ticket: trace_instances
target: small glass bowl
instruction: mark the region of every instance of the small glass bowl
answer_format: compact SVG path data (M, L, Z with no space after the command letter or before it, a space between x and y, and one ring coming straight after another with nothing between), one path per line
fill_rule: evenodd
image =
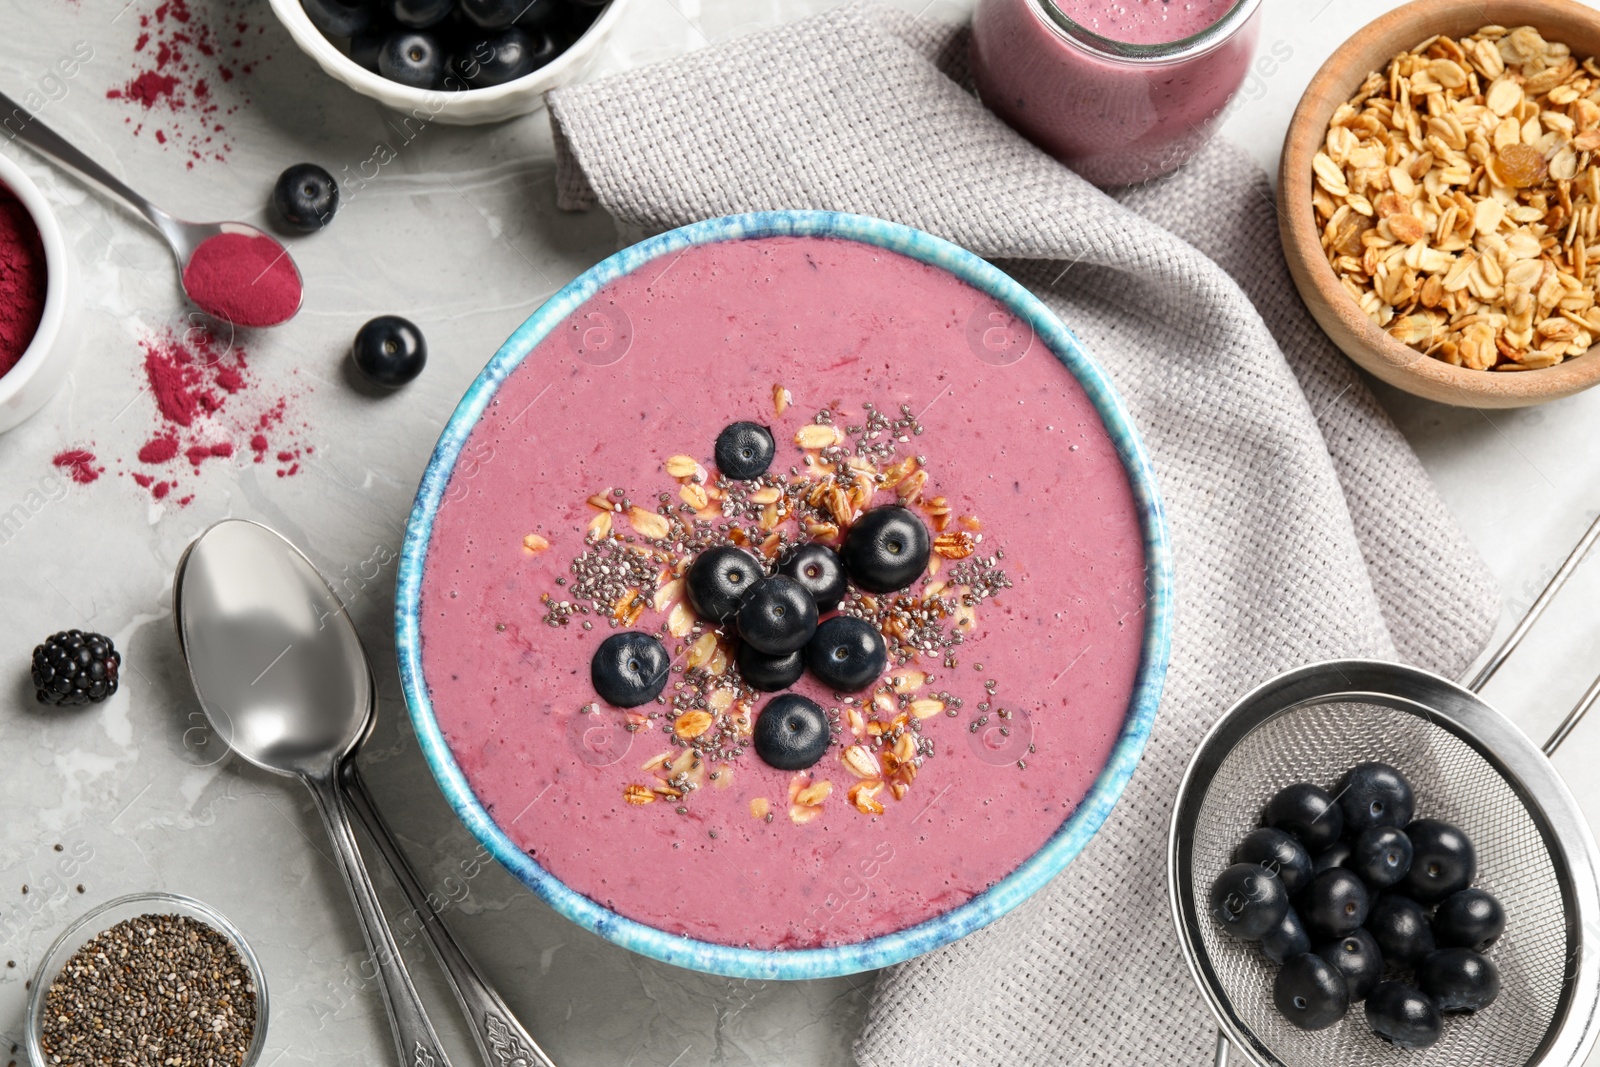
M267 988L259 961L238 929L221 914L199 901L185 896L156 891L123 896L95 908L68 926L50 947L35 973L29 994L27 1044L30 1061L37 1067L53 1067L43 1050L41 1040L48 989L68 960L88 941L121 922L147 914L178 915L202 922L225 936L237 951L255 986L256 1000L256 1018L254 1031L241 1067L254 1067L264 1048L268 1014Z

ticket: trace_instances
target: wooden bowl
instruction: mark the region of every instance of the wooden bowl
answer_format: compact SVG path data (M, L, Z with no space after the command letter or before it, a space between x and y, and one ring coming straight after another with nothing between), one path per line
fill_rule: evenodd
M1421 353L1391 337L1368 318L1340 284L1323 251L1312 204L1313 158L1322 147L1334 111L1349 100L1370 72L1383 70L1394 56L1437 34L1464 37L1487 25L1534 26L1549 41L1565 43L1577 57L1600 56L1600 11L1571 0L1415 0L1376 19L1339 47L1312 80L1292 118L1282 154L1278 198L1280 232L1289 267L1302 297L1323 329L1341 349L1367 371L1402 390L1442 403L1479 408L1521 407L1569 396L1600 382L1600 344L1555 366L1530 371L1496 372L1454 366Z

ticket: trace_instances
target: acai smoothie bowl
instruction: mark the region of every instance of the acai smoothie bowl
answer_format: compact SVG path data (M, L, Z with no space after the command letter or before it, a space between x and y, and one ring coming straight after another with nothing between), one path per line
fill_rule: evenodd
M548 301L499 350L459 404L428 465L407 528L397 587L398 650L405 695L424 756L456 813L494 856L558 912L619 945L672 964L735 977L813 979L882 967L940 947L1004 915L1066 867L1103 823L1135 768L1152 727L1168 659L1171 587L1166 533L1152 472L1133 425L1102 371L1050 311L999 269L945 241L883 220L819 212L779 212L710 220L653 238L603 261Z

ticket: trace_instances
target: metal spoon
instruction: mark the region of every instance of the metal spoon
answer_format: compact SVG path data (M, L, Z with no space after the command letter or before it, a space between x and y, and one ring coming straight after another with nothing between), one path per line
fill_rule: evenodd
M297 284L301 281L299 272L287 250L274 238L253 226L239 222L197 223L178 219L135 192L5 94L0 93L0 111L6 133L35 151L104 190L142 216L166 239L178 262L180 279L186 295L206 312L223 321L231 321L229 314L214 306L209 306L188 289L188 269L196 250L208 239L225 233L272 242L278 256L295 274ZM302 300L297 299L294 308L275 321L238 322L245 326L260 327L276 325L291 318L298 312Z
M181 641L203 706L216 731L249 760L272 771L291 764L276 757L267 762L250 754L267 744L292 752L334 752L338 786L377 844L418 916L466 1017L483 1060L495 1067L554 1067L450 933L374 805L352 759L375 721L375 697L364 651L344 607L308 559L275 532L253 523L230 519L210 528L189 547L177 570L175 602ZM254 693L277 672L298 677L278 679L282 700ZM400 960L390 935L387 953L374 951L375 958ZM406 1053L410 1039L399 1039L403 1063L425 1064ZM401 964L399 980L413 1003L417 999ZM257 676L257 663L272 662ZM414 1013L427 1026L419 1004Z

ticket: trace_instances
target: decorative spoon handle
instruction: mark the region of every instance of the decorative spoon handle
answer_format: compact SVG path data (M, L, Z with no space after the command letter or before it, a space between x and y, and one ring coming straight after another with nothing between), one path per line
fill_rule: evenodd
M428 901L428 895L377 809L353 760L345 760L340 779L350 804L378 846L410 904L420 919L466 1018L483 1060L491 1067L555 1067L551 1061L522 1026L455 939L444 922Z
M3 128L9 139L19 139L37 153L99 186L145 217L155 227L171 240L176 224L173 218L134 191L8 96L0 92L0 111L4 112Z
M390 1019L401 1067L449 1067L449 1062L416 990L359 851L335 771L327 776L306 774L301 775L312 792L332 842L339 867L351 894Z

